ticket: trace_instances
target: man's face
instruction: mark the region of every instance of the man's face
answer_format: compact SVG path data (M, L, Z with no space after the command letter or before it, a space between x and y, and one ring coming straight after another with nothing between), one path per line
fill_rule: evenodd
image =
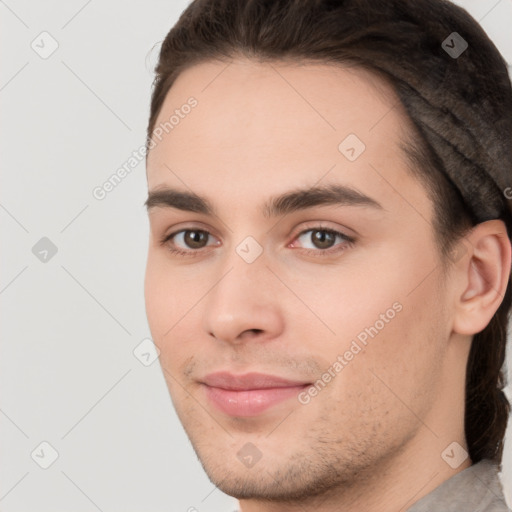
M175 408L208 475L223 491L237 497L301 498L362 478L433 434L424 426L442 425L435 410L442 397L443 356L450 333L450 312L442 313L446 300L431 223L433 209L423 186L408 173L406 160L398 146L409 126L388 87L363 71L321 65L263 64L237 59L229 65L216 62L202 63L182 72L168 94L155 126L168 120L193 95L198 105L181 110L180 120L150 152L148 160L148 191L167 189L203 197L214 212L207 213L174 194L175 207L153 206L149 211L151 232L145 286L146 308L150 328ZM274 198L314 188L334 191L352 189L352 194L338 194L338 202L325 201L327 194L278 201Z

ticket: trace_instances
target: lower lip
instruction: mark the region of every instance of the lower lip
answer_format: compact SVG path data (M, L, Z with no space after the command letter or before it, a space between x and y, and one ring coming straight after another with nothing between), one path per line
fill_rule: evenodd
M273 388L238 391L212 387L205 385L206 394L211 402L219 409L226 414L237 417L249 417L258 415L270 408L284 401L297 396L302 391L311 385L307 384L299 386Z

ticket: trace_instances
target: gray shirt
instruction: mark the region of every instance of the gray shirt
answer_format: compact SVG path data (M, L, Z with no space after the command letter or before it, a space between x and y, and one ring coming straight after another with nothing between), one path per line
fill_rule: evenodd
M407 509L407 512L511 512L506 503L498 473L498 468L492 461L484 459L451 477Z

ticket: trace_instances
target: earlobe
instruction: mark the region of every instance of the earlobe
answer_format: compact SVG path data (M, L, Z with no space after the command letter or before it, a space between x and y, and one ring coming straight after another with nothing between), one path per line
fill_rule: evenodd
M469 253L458 262L459 269L464 287L462 294L456 298L456 304L453 331L459 334L472 335L479 333L488 325L501 303L510 280L511 264L511 243L508 237L505 224L500 220L490 220L477 225L465 241Z

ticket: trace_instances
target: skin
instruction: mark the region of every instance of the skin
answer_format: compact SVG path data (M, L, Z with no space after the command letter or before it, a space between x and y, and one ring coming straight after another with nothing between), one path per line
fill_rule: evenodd
M467 450L463 425L465 368L472 336L487 325L500 304L510 269L510 244L502 221L489 221L475 227L462 242L459 258L444 273L432 226L433 208L423 185L408 172L408 163L398 145L411 128L390 87L365 71L319 64L261 63L236 57L230 64L215 61L198 64L181 73L167 95L156 125L166 120L193 95L199 104L150 150L146 164L149 192L165 186L205 197L215 209L215 216L156 205L149 209L150 236L145 285L146 313L154 342L160 350L160 362L176 411L210 479L223 491L239 499L242 512L311 510L388 511L404 510L447 479L471 465L469 457L453 470L440 454L454 441ZM349 349L352 341L397 302L402 308L330 382L305 405L293 397L253 418L230 417L211 405L200 382L206 374L223 370L236 374L259 372L313 383ZM321 205L270 218L264 215L260 207L272 197L300 188L333 184L348 185L381 203L381 209L360 205ZM367 149L352 163L337 148L350 132L365 143ZM247 263L235 250L248 235L257 240L263 252L253 263ZM185 229L209 231L203 245L188 245L182 234L161 245L163 236ZM356 239L352 245L339 236L331 240L331 253L311 236L323 228L337 230ZM249 441L262 455L253 467L245 467L236 454ZM170 252L172 247L187 251L187 256Z

